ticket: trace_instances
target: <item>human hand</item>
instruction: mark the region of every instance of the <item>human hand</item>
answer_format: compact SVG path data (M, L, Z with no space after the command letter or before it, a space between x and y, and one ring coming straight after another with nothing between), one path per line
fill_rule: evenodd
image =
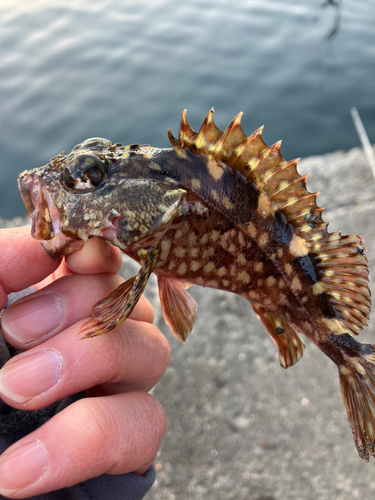
M148 301L142 297L129 319L109 334L81 341L78 335L85 318L90 317L92 305L118 286L122 280L115 275L121 264L121 256L118 249L93 239L80 250L66 258L67 267L58 260L50 258L39 244L31 238L28 227L14 230L0 230L0 310L5 306L8 294L25 288L41 281L53 273L61 278L54 281L50 278L38 286L39 290L33 294L20 300L3 312L1 323L3 334L9 343L25 352L11 359L0 371L0 396L10 406L24 410L32 410L45 407L69 395L86 390L89 397L78 401L67 407L42 426L7 449L0 458L0 494L10 498L25 498L63 488L102 474L120 474L134 471L142 475L153 462L165 431L166 421L161 405L147 392L155 385L165 371L170 355L169 343L153 324L153 310Z

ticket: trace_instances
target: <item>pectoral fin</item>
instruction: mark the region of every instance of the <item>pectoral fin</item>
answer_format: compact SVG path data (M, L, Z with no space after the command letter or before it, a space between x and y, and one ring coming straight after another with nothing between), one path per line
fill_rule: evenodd
M158 283L160 300L164 319L167 324L176 338L184 343L188 335L192 329L195 323L197 306L196 303L186 290L183 283L158 276Z
M118 326L126 320L133 310L144 291L148 281L149 277L157 265L159 251L151 248L143 260L141 269L137 275L129 279L113 291L109 296L95 304L92 311L92 318L82 326L80 333L86 333L82 338L88 338L93 337L107 333Z
M279 351L279 358L281 366L285 369L295 364L302 356L305 345L303 341L299 335L289 323L279 316L268 310L263 306L258 304L252 304L255 313L261 321L275 343L278 347Z

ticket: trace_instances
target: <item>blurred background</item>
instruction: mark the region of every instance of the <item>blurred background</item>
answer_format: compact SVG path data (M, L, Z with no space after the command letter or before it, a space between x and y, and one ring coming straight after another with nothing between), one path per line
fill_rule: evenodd
M148 144L168 148L167 127L177 134L182 109L188 108L188 118L194 128L198 128L211 107L215 107L215 121L222 130L240 110L244 112L243 128L248 135L261 125L265 125L264 137L268 145L283 138L282 154L288 159L325 153L340 149L346 150L360 144L349 113L351 106L358 108L370 139L375 142L375 9L373 0L199 0L95 0L0 0L0 217L11 217L25 213L15 183L18 172L42 165L51 157L91 136L102 136L114 142Z
M0 0L0 220L25 214L15 181L21 171L45 164L49 158L91 136L102 136L114 142L147 144L168 148L167 128L177 135L182 110L187 107L190 124L197 130L210 108L215 107L215 121L222 130L240 110L244 112L242 127L248 135L264 123L264 138L269 145L283 138L282 152L285 158L310 157L300 163L300 173L310 172L308 189L322 191L318 204L329 207L325 219L334 221L330 229L364 235L371 267L375 268L374 181L361 149L344 152L361 145L349 112L353 105L358 109L371 142L375 143L375 0L51 0ZM147 496L147 500L299 500L371 498L375 491L374 462L367 465L358 458L347 423L334 364L308 342L302 361L286 372L279 367L276 349L245 300L231 294L193 286L192 293L198 304L197 323L185 346L175 340L162 320L154 278L146 293L156 309L155 323L166 335L172 346L171 364L153 393L163 404L168 420L168 430L156 461L157 482ZM138 267L127 261L122 271L127 279ZM373 333L366 333L361 340L374 343Z

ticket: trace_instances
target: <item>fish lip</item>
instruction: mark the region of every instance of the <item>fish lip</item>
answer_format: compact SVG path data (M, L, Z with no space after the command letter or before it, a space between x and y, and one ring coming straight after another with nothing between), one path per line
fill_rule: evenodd
M59 258L64 257L82 248L84 241L80 240L75 240L61 233L53 237L52 239L40 242L44 249L51 257L55 258Z
M28 196L26 196L26 201L30 201L31 206L33 207L33 211L31 215L32 219L32 235L34 239L41 240L43 241L52 239L55 235L54 226L51 215L50 204L48 201L49 196L46 196L47 192L43 184L35 173L32 173L26 176L25 181L28 192ZM23 193L25 193L25 186L21 186L23 189ZM30 206L26 209L30 210Z
M22 200L29 215L32 219L32 234L35 239L42 240L46 240L51 239L61 232L61 225L59 213L57 208L44 184L35 173L27 173L18 177L18 185Z
M27 177L25 177L22 173L18 178L17 182L19 191L23 202L27 212L30 217L32 218L35 210L35 207L32 201L27 183Z

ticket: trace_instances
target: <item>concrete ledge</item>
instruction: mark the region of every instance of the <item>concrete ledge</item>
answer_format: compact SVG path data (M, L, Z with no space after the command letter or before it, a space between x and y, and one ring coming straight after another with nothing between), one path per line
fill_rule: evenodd
M308 342L302 360L294 367L286 371L279 366L276 349L246 301L232 294L196 287L191 288L191 292L198 304L198 320L185 346L177 342L164 324L161 317L155 280L152 280L146 294L156 309L156 325L167 335L172 347L172 358L164 377L154 390L154 395L161 401L168 419L168 429L156 462L158 471L156 484L147 496L147 500L298 500L370 498L375 492L375 463L366 464L357 456L341 398L337 370L333 363ZM375 184L360 148L345 152L338 152L301 161L299 172L310 172L309 191L321 191L318 201L321 206L327 206L324 219L332 221L331 230L360 234L365 238L371 268L375 269ZM125 261L122 272L127 278L138 268L135 264ZM374 343L374 321L366 332L359 339ZM24 220L0 221L0 227L6 224L23 224Z

